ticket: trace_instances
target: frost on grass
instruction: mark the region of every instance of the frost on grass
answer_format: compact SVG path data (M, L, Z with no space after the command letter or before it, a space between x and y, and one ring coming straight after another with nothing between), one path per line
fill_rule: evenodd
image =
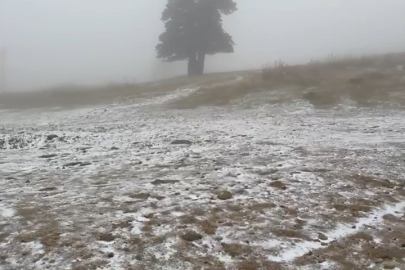
M0 153L0 265L2 269L56 269L109 269L286 269L341 269L342 263L333 255L340 243L361 237L360 244L351 245L359 255L347 257L352 266L361 269L370 265L378 254L360 251L373 246L386 252L382 259L400 263L401 257L396 249L405 243L405 235L400 233L404 226L404 139L403 112L386 110L346 108L331 110L316 110L306 103L294 104L263 105L256 109L240 109L237 104L226 108L205 108L183 111L165 110L160 107L161 103L185 96L192 90L185 90L144 103L107 106L66 111L2 112L0 123L2 147ZM194 232L193 241L184 240L184 234ZM191 143L174 144L174 140Z

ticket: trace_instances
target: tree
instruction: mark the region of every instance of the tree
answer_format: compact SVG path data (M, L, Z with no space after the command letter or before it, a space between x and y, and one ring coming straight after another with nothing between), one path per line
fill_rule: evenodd
M206 55L213 55L219 53L234 53L234 43L232 37L223 29L222 16L231 14L237 10L237 4L232 0L168 0L166 8L163 12L161 20L165 23L165 32L160 35L159 40L160 41L156 48L158 57L164 61L168 62L188 60L188 72L189 76L198 75L204 74L205 58Z

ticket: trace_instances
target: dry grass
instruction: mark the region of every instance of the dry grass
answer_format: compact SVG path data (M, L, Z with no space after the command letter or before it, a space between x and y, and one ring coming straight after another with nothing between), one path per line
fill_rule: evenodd
M196 92L184 98L176 100L168 106L171 108L178 109L192 109L201 106L223 106L229 104L233 100L241 98L252 92L253 89L260 83L260 79L257 78L257 76L252 76L249 78L241 81L237 81L213 87L210 86L206 87L202 87Z
M313 266L325 261L331 261L336 263L336 269L342 270L365 269L374 262L382 267L377 269L402 269L405 265L403 261L404 256L405 238L404 227L396 221L385 221L389 223L386 226L397 229L387 230L385 226L378 228L372 232L375 236L365 232L361 232L333 243L324 249L315 250L300 258L295 261L296 265L301 266ZM373 241L376 238L381 240L377 242ZM394 266L391 268L387 266L392 265Z
M177 89L200 87L199 91L171 103L169 107L177 109L190 109L202 106L222 106L227 105L252 93L277 91L284 93L276 100L267 102L286 102L298 99L303 99L320 108L337 106L344 98L350 98L360 106L375 106L384 103L394 103L405 109L405 98L403 94L405 87L405 72L397 69L398 66L405 66L405 53L396 53L377 56L368 56L358 57L329 55L326 61L318 62L313 61L305 65L290 65L280 60L271 65L263 66L261 74L250 71L211 74L200 77L194 77L190 78L185 76L167 79L151 83L135 84L112 84L101 86L86 87L78 86L66 86L37 92L4 94L0 96L0 107L8 109L20 108L55 107L72 107L103 104L108 104L114 102L130 102L135 99L147 99L173 92ZM239 76L243 76L243 80L226 83Z
M45 90L28 92L8 93L0 95L0 108L5 109L18 109L48 107L64 107L71 108L92 105L109 104L115 102L129 102L135 99L147 99L166 94L178 89L191 88L203 85L220 83L238 76L239 72L225 73L210 74L199 77L192 77L182 76L153 82L136 84L134 83L113 83L105 85L95 86L83 86L71 85L56 87Z
M35 92L7 93L1 96L0 103L2 108L13 109L27 108L48 107L71 107L104 103L108 103L118 99L124 99L132 95L140 98L145 95L143 94L148 87L142 85L128 84L113 84L109 85L96 87L68 86L58 87L46 90Z
M200 225L201 229L205 234L210 235L215 235L216 231L218 227L215 223L216 223L215 219L210 220L212 221L208 220L204 220L199 222L199 227Z
M279 237L293 238L296 239L302 239L310 241L311 239L307 236L305 235L301 232L297 230L281 229L273 229L271 230L273 234Z
M345 98L350 98L360 106L374 106L383 103L395 103L401 107L405 108L405 72L400 70L398 66L405 66L405 53L377 56L351 57L347 56L339 57L331 55L325 62L314 62L304 65L295 65L291 66L281 61L276 61L274 66L264 66L261 74L254 74L241 81L212 87L205 87L189 96L174 102L171 106L178 109L190 109L202 106L220 106L227 105L252 93L267 93L273 91L281 92L278 102L290 101L297 99L305 99L316 107L332 107L337 105Z
M264 68L262 74L262 79L276 85L287 85L294 86L302 96L302 98L307 100L315 106L332 106L338 104L342 98L348 97L360 105L376 105L382 101L390 101L390 94L395 93L399 93L403 94L405 87L403 80L404 72L397 69L399 65L405 66L405 53L401 54L392 54L380 56L373 56L354 58L346 56L342 58L330 56L326 62L312 62L307 65L289 66L277 66L274 68Z
M254 211L261 211L274 208L275 207L277 206L273 203L269 202L265 202L263 203L257 203L250 206L249 205L249 209L253 210Z
M222 246L223 249L225 253L229 254L232 257L248 257L252 256L252 250L248 245L234 244L227 244L223 243Z

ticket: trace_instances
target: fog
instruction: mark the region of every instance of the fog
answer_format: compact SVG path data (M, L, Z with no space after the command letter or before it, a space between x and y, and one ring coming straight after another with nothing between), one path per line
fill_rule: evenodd
M164 29L160 17L167 0L34 0L0 0L0 47L6 47L8 52L7 69L7 91L16 91L38 89L67 84L98 84L114 82L140 82L186 73L185 63L163 64L156 58L155 48L159 35ZM234 54L213 56L207 59L207 72L254 69L278 59L291 63L307 62L311 59L321 59L332 53L337 55L350 54L358 55L405 50L405 0L282 0L238 0L238 11L230 16L224 17L225 28L233 37L236 44Z

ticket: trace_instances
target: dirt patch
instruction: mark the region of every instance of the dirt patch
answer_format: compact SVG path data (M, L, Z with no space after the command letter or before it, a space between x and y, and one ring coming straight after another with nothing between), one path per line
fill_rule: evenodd
M242 206L235 204L228 204L226 208L230 211L235 212L239 212L243 210Z
M122 229L130 228L132 226L131 221L127 220L121 220L123 221L119 221L119 222L114 224L113 227L115 229L119 228Z
M298 216L299 212L297 209L292 209L294 208L287 207L283 205L281 205L280 208L283 209L283 212L288 215L295 217Z
M202 220L204 221L200 221L199 224L200 227L203 232L208 235L213 235L215 234L218 227L213 221L207 220Z
M282 264L265 260L265 259L259 256L251 258L241 260L237 265L237 270L285 270L288 268L285 268Z
M48 192L57 190L57 188L55 187L47 187L45 188L39 189L40 192Z
M107 260L103 260L99 259L97 261L91 262L86 261L84 262L74 262L72 265L72 270L82 270L97 269L101 269L107 266L108 266L109 262Z
M206 210L205 210L202 208L195 208L191 210L190 213L195 216L205 216L206 214Z
M372 247L363 250L363 253L368 256L368 257L377 259L381 259L385 261L392 260L402 260L405 256L405 252L403 249L397 248L391 248L375 247L377 248L370 246Z
M300 231L296 230L280 229L272 229L271 232L275 235L279 237L294 238L298 239L311 240L310 237L309 237L305 235Z
M115 240L115 236L113 234L109 233L101 233L97 235L97 239L100 241L111 242Z
M270 202L262 202L264 203L259 203L251 205L248 207L250 210L257 211L261 211L274 208L278 205L275 204Z
M359 242L361 241L370 242L374 241L374 237L364 232L360 232L356 234L351 237L355 242L357 240Z
M9 235L9 233L0 233L0 243L1 243L5 242Z
M351 180L365 188L374 187L378 188L381 187L389 189L393 189L398 186L402 185L397 183L396 182L385 179L386 180L378 180L374 177L373 176L359 175L355 175L351 177Z
M391 214L386 214L388 215L384 215L383 218L385 220L393 222L397 222L399 220L398 217L395 216Z
M47 155L42 155L38 157L41 158L47 159L52 158L57 156L57 154L45 154Z
M197 233L193 231L190 231L182 233L180 237L184 240L190 242L201 240L203 237L202 235Z
M331 261L337 264L337 269L349 270L354 269L358 270L363 269L368 269L370 265L375 264L379 265L385 269L385 265L399 265L405 257L405 250L402 246L403 241L405 241L402 225L401 224L397 230L387 230L383 228L374 228L373 235L364 231L359 232L353 235L336 242L333 242L324 249L315 250L296 260L295 262L297 266L311 265L314 267L321 262L326 260ZM376 239L380 240L377 242L373 241Z
M295 223L293 227L294 229L298 230L302 230L307 223L305 220L299 219L297 219L299 218L295 219Z
M191 141L187 140L175 140L170 143L173 145L191 145L192 143Z
M82 162L78 161L76 162L72 162L64 164L63 167L74 167L76 166L83 167L91 165L91 163L89 162Z
M148 193L138 193L134 194L129 194L128 196L134 199L136 199L147 200L151 195Z
M159 200L159 201L164 199L167 197L159 195L155 194L154 194L150 196L152 197L151 198Z
M17 214L22 218L26 220L30 220L36 218L39 214L40 216L40 209L34 206L24 205L19 205L17 208Z
M326 91L328 90L321 88L323 89L318 89L309 91L302 94L302 98L305 100L309 101L314 107L321 108L328 108L332 107L336 105L340 102L341 98L338 92L330 91Z
M147 213L149 214L145 214L143 217L150 219L154 218L155 217L155 213Z
M159 179L155 180L151 183L154 185L159 185L170 184L174 184L180 182L179 180L162 180Z
M188 256L182 253L177 253L176 255L176 259L177 261L188 262L192 265L193 265L191 269L191 267L188 269L196 270L200 269L221 270L225 270L226 268L223 263L216 258L217 257L206 255L208 256Z
M280 181L275 181L271 183L270 182L270 186L277 189L286 190L287 188L287 186L285 184Z
M56 225L49 228L48 227L47 233L44 233L41 238L41 243L47 248L54 248L58 246L60 239L60 234L59 227L56 226Z
M263 269L276 270L286 270L288 269L281 264L276 262L268 261L263 261L262 266L263 264Z
M371 211L371 207L369 206L364 205L346 204L337 204L333 205L333 208L338 211L348 211L354 215L356 215L360 212L366 213Z
M231 244L221 243L222 247L225 253L229 254L232 257L249 257L252 253L252 248L246 245L236 244Z
M179 220L181 222L179 223L186 224L193 224L197 223L198 220L194 217L196 216L188 215L185 215L181 216Z
M60 241L60 234L61 236L60 230L57 223L55 222L51 222L48 224L46 224L39 228L35 230L28 232L22 233L17 236L17 239L22 243L27 243L36 241L40 241L41 243L44 247L46 251L49 251L58 246Z
M307 254L298 259L293 262L298 266L302 266L313 265L315 269L315 267L319 267L318 265L326 260L332 261L334 262L338 262L339 267L335 269L348 270L356 270L365 269L360 267L355 264L350 262L351 259L350 254L346 251L346 247L341 243L333 243L325 249L317 250L308 252Z
M260 264L258 262L251 260L253 261L244 261L239 263L238 266L238 270L259 270L260 268Z

